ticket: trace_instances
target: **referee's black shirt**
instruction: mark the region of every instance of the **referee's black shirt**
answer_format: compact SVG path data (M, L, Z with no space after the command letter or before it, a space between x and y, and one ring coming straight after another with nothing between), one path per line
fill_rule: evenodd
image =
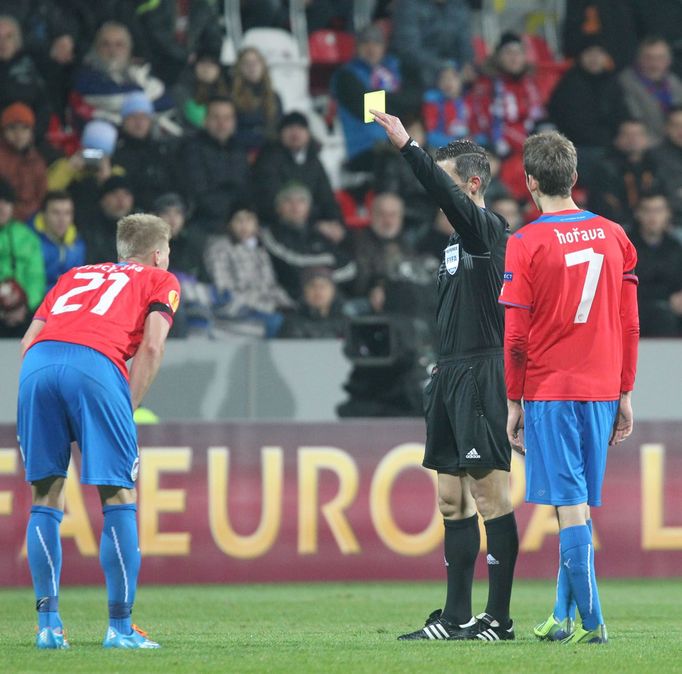
M416 142L410 139L401 152L428 193L443 211L455 230L444 252L438 272L438 294L437 321L440 359L468 354L486 349L502 348L504 335L503 308L498 302L503 277L508 225L502 217L489 210L480 208L469 198Z

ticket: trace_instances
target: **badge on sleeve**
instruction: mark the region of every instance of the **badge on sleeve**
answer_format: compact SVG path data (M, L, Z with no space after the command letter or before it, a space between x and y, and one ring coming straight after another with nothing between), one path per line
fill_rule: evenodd
M179 303L179 294L174 290L170 290L168 297L168 302L174 314L177 311Z
M454 275L458 268L460 258L459 249L459 244L455 244L449 246L445 248L445 265L447 270L449 274Z

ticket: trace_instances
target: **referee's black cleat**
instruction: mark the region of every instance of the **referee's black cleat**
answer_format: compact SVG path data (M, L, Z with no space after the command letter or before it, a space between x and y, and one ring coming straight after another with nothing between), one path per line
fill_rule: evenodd
M484 641L493 641L514 640L515 636L513 626L513 621L509 620L508 627L502 627L500 623L487 613L483 613L476 616L477 620L475 627L475 632L474 636L468 638L478 639Z
M463 626L452 623L442 617L442 609L437 609L430 614L426 620L425 625L422 629L399 636L397 640L460 640L476 638L476 630L479 623L472 618L471 623Z

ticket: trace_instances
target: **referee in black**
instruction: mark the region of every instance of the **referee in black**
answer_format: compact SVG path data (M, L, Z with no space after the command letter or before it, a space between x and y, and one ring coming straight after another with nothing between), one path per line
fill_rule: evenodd
M385 129L391 142L400 150L424 188L442 210L455 230L446 246L438 273L437 325L439 338L439 359L425 390L426 444L423 466L438 471L438 499L445 526L444 549L447 572L447 594L444 608L432 612L422 629L398 637L402 640L429 639L477 639L491 641L514 639L513 623L509 615L514 568L518 550L518 534L510 497L509 473L512 452L506 436L506 397L503 361L503 311L498 302L503 276L508 224L503 218L485 208L484 195L490 180L490 167L483 148L465 139L437 149L435 161L410 138L398 117L372 110L375 120ZM481 546L477 511L483 517L487 536L489 591L485 612L473 617L471 594L475 561Z

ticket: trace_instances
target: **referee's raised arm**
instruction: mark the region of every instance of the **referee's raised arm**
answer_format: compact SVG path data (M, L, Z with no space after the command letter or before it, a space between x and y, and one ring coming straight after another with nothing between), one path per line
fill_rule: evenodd
M466 194L450 175L426 152L411 138L398 117L374 110L370 110L377 123L384 128L391 143L398 148L411 167L415 175L427 192L443 211L450 222L460 235L465 248L473 253L483 253L489 251L504 232L504 225L500 219L491 217L484 209L482 194L478 201ZM481 177L474 177L473 180L481 181Z

